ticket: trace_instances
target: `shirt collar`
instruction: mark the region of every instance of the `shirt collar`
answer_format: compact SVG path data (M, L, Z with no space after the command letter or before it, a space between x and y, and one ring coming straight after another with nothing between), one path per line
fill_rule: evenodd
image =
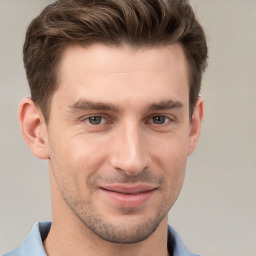
M33 255L42 256L47 256L44 249L43 242L44 240L47 236L51 227L51 222L37 222L33 227L31 231L27 236L20 247L17 249L7 254L3 255L4 256L35 256ZM170 253L173 253L170 255L177 256L199 256L189 252L186 248L181 239L177 233L172 227L168 226L168 249Z
M194 254L188 251L180 237L176 231L170 226L168 226L168 249L170 253L172 250L173 256L200 256L195 254Z

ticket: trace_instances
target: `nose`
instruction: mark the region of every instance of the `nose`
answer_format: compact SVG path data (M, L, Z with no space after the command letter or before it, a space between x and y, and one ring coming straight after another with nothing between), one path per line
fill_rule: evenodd
M150 158L146 146L146 139L144 135L143 137L143 132L140 128L135 125L128 125L124 127L120 127L119 131L115 134L112 142L111 143L111 151L110 160L111 164L116 170L120 170L124 171L127 175L134 176L149 167L149 160Z

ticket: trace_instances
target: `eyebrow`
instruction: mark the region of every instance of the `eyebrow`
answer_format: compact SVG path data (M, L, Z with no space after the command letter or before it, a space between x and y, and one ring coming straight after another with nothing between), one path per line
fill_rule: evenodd
M99 102L95 102L84 99L81 99L76 102L68 107L69 111L71 112L75 112L81 110L85 111L92 110L98 110L109 111L118 113L121 110L116 105L109 103ZM167 101L162 101L158 103L154 103L149 106L148 109L150 111L166 110L170 109L181 108L184 106L181 102L172 100L165 100Z
M78 110L82 110L86 111L91 110L102 110L106 111L119 112L119 108L116 106L110 103L96 102L90 101L85 99L81 99L79 100L73 104L69 106L69 110L72 112L74 112Z
M152 103L154 104L150 105L149 110L152 111L161 110L165 110L179 108L183 108L184 106L180 101L168 100L166 101L162 101L158 103Z

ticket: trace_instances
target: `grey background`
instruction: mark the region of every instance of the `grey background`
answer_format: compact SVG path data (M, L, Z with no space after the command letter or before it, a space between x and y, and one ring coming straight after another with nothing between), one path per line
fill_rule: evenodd
M189 158L186 178L181 195L169 215L169 223L177 229L187 246L192 250L206 256L236 256L241 255L256 256L256 139L255 135L256 115L256 0L194 0L190 1L207 32L210 54L209 66L204 78L202 93L205 103L206 110L201 137L196 152ZM0 146L0 254L12 249L20 243L36 221L41 220L47 220L51 218L50 200L50 191L48 179L48 168L46 162L35 158L30 152L20 134L17 118L17 110L20 99L29 95L22 59L22 45L24 40L25 30L29 23L50 0L0 0Z

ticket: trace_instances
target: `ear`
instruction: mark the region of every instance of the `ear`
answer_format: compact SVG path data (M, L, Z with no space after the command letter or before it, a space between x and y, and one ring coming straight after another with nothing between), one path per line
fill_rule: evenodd
M39 109L35 105L33 101L29 98L24 98L21 102L19 107L18 116L23 137L28 145L33 154L37 157L41 159L49 159L48 148L48 138L47 127L43 115Z
M197 101L196 105L195 105L193 113L192 118L190 125L189 138L188 155L191 155L194 151L201 131L201 127L204 113L204 108L203 99L201 98L200 97Z

